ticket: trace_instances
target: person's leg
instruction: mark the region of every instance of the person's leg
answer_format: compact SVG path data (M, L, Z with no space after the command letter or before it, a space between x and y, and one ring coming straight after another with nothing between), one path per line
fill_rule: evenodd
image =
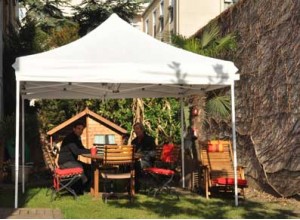
M91 164L88 164L81 162L84 172L84 173L87 178L87 180L85 184L84 185L84 190L86 191L90 191L90 189L92 181L92 169Z
M140 189L140 179L142 175L141 161L140 163L140 161L136 161L135 164L135 192L137 192L138 193Z

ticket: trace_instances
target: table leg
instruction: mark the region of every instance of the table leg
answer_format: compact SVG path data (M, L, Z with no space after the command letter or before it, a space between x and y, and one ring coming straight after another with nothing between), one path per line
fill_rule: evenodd
M91 167L92 181L90 187L90 193L93 197L94 195L94 191L95 193L94 187L95 177L94 173L95 171L95 167L96 167L92 159L91 163Z
M98 165L95 169L94 174L94 197L99 197L99 170Z
M93 175L93 180L90 188L90 192L93 197L98 197L99 195L99 167L97 163L97 161L92 161L92 165L91 163Z

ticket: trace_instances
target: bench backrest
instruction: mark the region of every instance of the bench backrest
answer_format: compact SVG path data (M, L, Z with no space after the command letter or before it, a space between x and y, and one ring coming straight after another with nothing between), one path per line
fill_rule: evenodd
M233 160L232 151L232 146L230 141L209 141L208 145L204 147L201 151L201 155L200 156L202 165L207 166L209 169L212 180L213 179L220 177L226 177L233 178L234 176Z

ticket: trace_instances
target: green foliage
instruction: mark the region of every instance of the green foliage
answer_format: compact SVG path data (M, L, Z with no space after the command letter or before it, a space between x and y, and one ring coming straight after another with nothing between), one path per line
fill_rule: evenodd
M26 17L22 20L23 24L33 22L37 25L35 26L38 27L44 32L48 33L54 28L56 29L62 27L66 25L75 25L74 21L73 23L69 18L64 17L62 10L59 8L65 7L67 6L69 1L63 0L49 0L45 1L41 0L23 0L22 2L22 6L27 9Z
M36 108L40 122L41 126L41 130L45 133L50 130L54 127L67 120L85 109L85 108L88 104L89 100L60 100L62 99L57 100L53 99L54 100L38 100L36 103Z
M70 18L64 16L62 10L59 8L67 7L69 1L63 0L49 0L45 1L39 0L23 0L22 4L27 10L26 16L22 20L22 25L20 30L31 35L30 39L25 38L23 42L20 37L21 42L30 43L34 53L42 52L53 48L70 42L78 38L77 31L77 24ZM59 41L56 37L62 38ZM60 42L55 42L54 38ZM60 33L57 37L56 35Z
M94 0L84 0L79 6L75 6L74 8L76 12L74 18L74 20L78 23L80 27L79 34L83 36L98 26L104 21L112 14L115 13L123 19L128 22L135 16L140 9L141 2L134 0L126 0L128 1L120 0L112 0L108 1Z
M77 35L73 32L65 33L65 35L72 34L72 36L67 39L54 41L53 38L56 31L61 29L66 32L66 27L71 29L71 27L76 28L76 24L68 18L63 17L62 11L58 8L68 2L64 0L50 0L46 1L36 0L24 0L20 2L28 11L21 24L16 27L10 26L9 33L4 39L4 53L3 68L4 94L5 94L4 98L5 114L10 114L15 111L15 74L12 65L17 57L27 55L33 54L44 51L63 44L75 39Z
M73 41L74 41L79 38L78 32L79 28L78 26L66 26L59 29L55 29L51 30L51 33L47 40L49 49L50 48L56 48L64 45Z
M132 99L105 100L88 99L84 100L39 100L36 102L36 106L41 124L41 129L46 132L82 111L87 107L91 110L124 128L129 132L132 130L133 122ZM148 99L144 99L145 110L144 114L145 122L145 127L150 134L158 139L159 143L161 143L168 137L172 137L176 143L180 141L180 105L177 99L173 98Z
M172 44L176 46L195 53L207 56L213 57L217 57L222 53L226 51L233 51L237 48L235 38L233 34L228 34L224 36L221 36L220 29L215 23L214 23L204 30L204 31L200 38L194 38L196 37L188 38L183 37L185 36L177 35L173 35L172 38Z
M15 135L15 116L13 113L12 115L8 115L3 118L0 122L0 139L7 141L13 141L14 143ZM39 125L36 116L33 114L26 114L25 117L25 131L26 142L29 143L37 137L39 133Z
M152 99L144 99L144 106L145 110L144 121L145 126L148 130L151 135L157 138L159 143L163 142L170 137L176 143L180 142L180 126L181 128L180 121L180 104L177 99L173 98L162 98Z
M129 132L131 131L132 127L133 116L131 108L132 104L132 99L119 99L117 100L109 100L102 102L101 102L96 106L94 106L95 110L95 112L102 116L107 118L120 126L124 128Z
M13 115L8 115L10 116L5 116L0 122L0 139L5 140L7 140L13 138L15 135L15 116Z
M227 51L234 51L236 48L236 43L235 38L233 34L228 34L224 36L221 36L221 32L219 27L214 23L213 23L205 29L202 34L199 38L191 37L193 38L186 38L182 36L178 35L172 36L172 43L176 46L195 53L207 56L213 57L217 57L226 52ZM222 90L217 92L212 93L208 93L207 101L205 109L207 117L214 119L218 121L222 119L227 119L230 115L231 110L230 103L230 97L224 94Z
M87 107L91 110L100 115L108 119L122 127L130 131L132 126L132 117L131 106L132 100L129 99L111 100L104 101L95 99L83 99L81 100L39 100L36 102L36 106L41 123L41 127L44 132L46 132L50 130L54 127L69 119L75 115L82 111Z
M211 117L218 120L226 119L230 116L231 108L231 101L229 96L222 95L224 96L215 96L208 100L205 107L206 107L206 110L208 117Z

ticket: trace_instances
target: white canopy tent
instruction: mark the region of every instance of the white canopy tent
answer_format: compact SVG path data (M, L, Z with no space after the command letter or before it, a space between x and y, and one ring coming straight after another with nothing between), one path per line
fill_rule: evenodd
M16 75L16 125L20 124L20 96L23 104L25 99L69 99L98 98L102 99L121 98L180 97L220 88L231 85L232 104L233 142L235 159L234 163L236 173L236 155L234 97L234 81L239 79L239 74L236 75L237 69L232 62L202 56L177 48L162 42L136 29L114 14L98 27L80 39L64 46L45 52L28 56L19 57L13 65ZM19 161L19 141L20 127L16 126L16 157L15 165L16 179L18 179ZM15 207L18 208L18 186L16 180L15 199ZM22 146L24 146L24 134L22 134ZM24 116L21 124L24 126ZM181 156L185 154L183 148ZM235 185L237 193L237 179ZM236 192L236 206L238 200Z

